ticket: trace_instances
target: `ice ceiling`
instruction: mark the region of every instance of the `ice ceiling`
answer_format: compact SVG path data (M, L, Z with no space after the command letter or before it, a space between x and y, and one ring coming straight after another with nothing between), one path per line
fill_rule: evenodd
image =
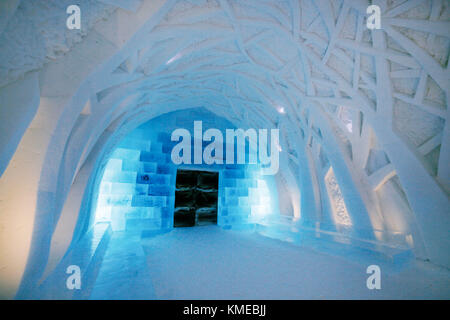
M25 229L30 232L22 244L26 252L40 236L48 244L46 257L31 257L27 264L46 264L38 260L61 256L71 239L62 240L69 229L73 231L82 205L83 193L110 143L145 120L170 111L201 106L243 128L279 128L282 152L283 179L295 197L301 198L300 216L306 224L320 223L326 185L322 180L337 181L354 224L362 230L398 232L413 238L415 244L424 243L418 255L442 265L449 265L449 236L450 144L448 118L450 5L447 0L371 1L382 9L382 30L368 30L365 25L367 0L240 1L144 1L86 0L79 1L82 12L82 31L65 30L65 8L72 1L7 1L1 5L1 15L0 86L8 88L15 81L31 77L39 83L39 106L17 149L0 168L2 173L1 189L10 195L20 189L10 181L17 176L22 160L32 153L32 145L38 143L42 146L32 167L31 208L21 204L28 199L11 196L3 205L8 212L14 210L18 217L12 223L19 228L27 217L32 217ZM45 236L33 229L33 222L55 229L53 235ZM47 212L51 208L52 223L41 222L40 213ZM27 255L18 258L17 268L23 271ZM9 223L8 218L2 218L3 226Z

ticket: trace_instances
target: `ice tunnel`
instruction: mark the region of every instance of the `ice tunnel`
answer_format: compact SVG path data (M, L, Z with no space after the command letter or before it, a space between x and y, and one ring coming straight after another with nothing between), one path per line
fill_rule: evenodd
M179 213L182 221L184 211L185 219L197 218L202 211L216 215L213 223L226 228L266 219L271 216L279 214L277 206L277 191L274 176L262 174L262 166L257 163L226 163L227 153L227 145L225 140L221 151L222 155L217 163L205 163L201 161L192 161L195 151L195 137L191 136L189 142L190 163L174 164L172 151L177 143L171 140L171 133L180 127L194 133L193 125L201 119L202 130L216 129L224 133L234 127L230 122L202 109L190 109L186 111L176 111L155 118L138 127L122 139L108 158L99 183L96 206L91 207L96 210L91 213L95 222L110 222L113 231L137 231L166 230L174 227L174 214ZM214 184L202 183L198 185L196 177L185 178L186 181L179 181L184 171L192 171L196 172L207 171L218 175ZM197 197L192 194L192 187L207 193ZM201 152L209 144L201 139ZM250 144L246 144L245 156L248 160ZM233 143L233 152L237 154L238 146ZM196 183L188 183L188 179L195 179ZM197 199L205 196L209 199Z
M450 298L450 136L448 100L449 89L450 5L447 0L246 0L78 0L80 27L71 25L70 0L4 0L0 4L0 299L271 299ZM382 271L382 290L366 288L367 267L376 264ZM376 5L381 11L380 28L370 25L370 5ZM67 278L76 269L81 281L72 287Z

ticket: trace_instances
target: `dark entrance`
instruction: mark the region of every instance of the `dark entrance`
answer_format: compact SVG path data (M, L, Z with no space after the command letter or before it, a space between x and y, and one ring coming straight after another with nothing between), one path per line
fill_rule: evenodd
M218 173L214 172L187 170L178 170L176 180L175 204L174 217L174 227L188 227L215 224L217 224L217 210L218 188Z

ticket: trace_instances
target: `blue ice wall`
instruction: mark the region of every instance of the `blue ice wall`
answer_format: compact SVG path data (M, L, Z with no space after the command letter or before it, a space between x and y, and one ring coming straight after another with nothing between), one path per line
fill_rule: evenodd
M131 138L125 138L114 152L109 160L104 172L100 187L96 213L96 221L110 221L113 231L140 229L158 229L171 227L169 218L173 209L174 190L171 186L175 183L175 177L172 166L168 164L170 155L162 152L160 143L153 141L139 140Z
M193 130L194 121L201 120L203 125L203 132L210 128L219 129L225 137L225 130L236 128L231 123L203 109L192 109L188 111L178 111L155 118L136 129L121 141L108 160L100 185L95 216L95 222L110 221L113 231L120 231L169 229L173 228L173 219L176 175L177 169L211 170L219 172L218 225L225 227L234 227L248 224L278 213L277 193L273 176L265 176L261 174L261 167L257 164L212 164L187 164L175 165L171 159L171 150L178 142L170 141L171 133L177 128L184 128L191 132L191 154L194 155ZM224 143L224 157L226 157L226 147ZM204 147L210 142L202 142Z

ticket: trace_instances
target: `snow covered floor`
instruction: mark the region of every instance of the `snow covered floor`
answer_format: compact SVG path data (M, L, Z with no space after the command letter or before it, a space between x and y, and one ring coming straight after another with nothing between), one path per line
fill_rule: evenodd
M322 253L248 232L225 230L215 226L206 227L179 228L168 233L141 240L124 235L114 236L107 251L98 279L91 298L96 299L275 299L361 299L450 298L450 277L448 271L431 267L425 264L412 263L401 268L395 268L386 261L377 260L366 255L355 261L355 255L348 259ZM382 273L381 290L368 290L366 286L366 267L371 264L379 264ZM142 247L146 257L146 264L143 262Z

